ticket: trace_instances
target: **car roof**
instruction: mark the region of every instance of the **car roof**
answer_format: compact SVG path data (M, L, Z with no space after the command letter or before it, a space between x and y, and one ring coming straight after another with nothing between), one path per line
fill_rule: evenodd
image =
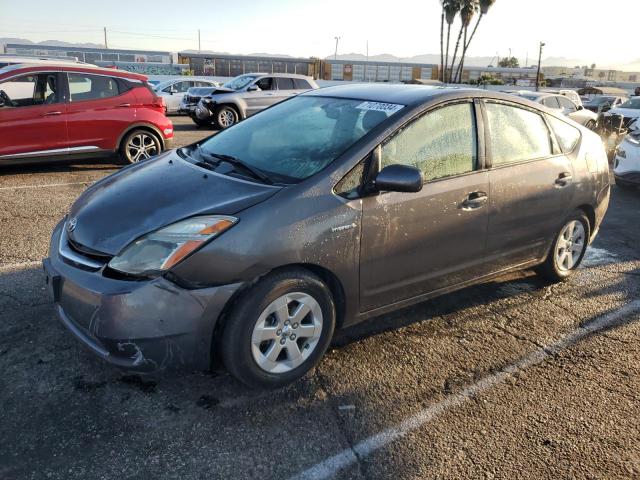
M304 75L299 74L287 73L278 73L258 72L248 72L239 76L249 75L254 76L262 76L279 77L294 78L307 79L312 79L312 77Z
M0 69L0 78L23 74L27 74L31 72L58 72L63 71L83 73L94 73L112 76L122 78L143 81L147 80L147 76L139 74L116 69L106 68L96 66L88 64L84 65L80 64L60 63L50 62L46 64L31 64L27 63L10 65Z

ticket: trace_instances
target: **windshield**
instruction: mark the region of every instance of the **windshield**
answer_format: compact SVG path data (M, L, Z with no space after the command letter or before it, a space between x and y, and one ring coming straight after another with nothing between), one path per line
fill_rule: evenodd
M619 108L638 109L640 109L640 97L636 97L630 99L619 106Z
M316 173L331 163L342 153L376 126L401 109L401 105L337 98L310 96L297 96L251 117L209 139L200 146L206 154L233 156L263 172L276 182L295 183Z
M239 90L245 87L250 83L258 77L250 75L242 75L237 77L236 77L229 81L224 84L223 86L230 89L235 90Z

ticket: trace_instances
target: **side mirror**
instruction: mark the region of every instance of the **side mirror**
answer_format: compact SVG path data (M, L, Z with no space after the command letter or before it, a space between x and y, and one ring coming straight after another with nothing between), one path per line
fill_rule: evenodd
M585 108L581 105L576 105L578 111L582 110Z
M375 178L374 184L377 191L412 192L419 192L423 186L423 181L421 172L417 168L410 166L397 164L393 164L382 169Z
M255 85L250 85L247 89L248 92L252 92L261 91L260 87L254 84Z

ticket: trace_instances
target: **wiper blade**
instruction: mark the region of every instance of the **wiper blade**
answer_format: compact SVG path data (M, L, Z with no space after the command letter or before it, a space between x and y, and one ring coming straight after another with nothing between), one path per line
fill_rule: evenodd
M237 158L230 155L214 153L203 153L206 157L206 155L217 158L221 160L231 164L234 166L239 167L249 173L256 178L268 184L273 184L271 178L258 169L240 159Z

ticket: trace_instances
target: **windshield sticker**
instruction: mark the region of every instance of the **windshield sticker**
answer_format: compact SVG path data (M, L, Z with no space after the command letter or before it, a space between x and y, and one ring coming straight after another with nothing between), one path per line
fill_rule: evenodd
M390 114L392 114L404 108L404 105L395 104L391 103L384 103L378 102L366 101L356 106L357 109L366 110L372 110L384 112Z

